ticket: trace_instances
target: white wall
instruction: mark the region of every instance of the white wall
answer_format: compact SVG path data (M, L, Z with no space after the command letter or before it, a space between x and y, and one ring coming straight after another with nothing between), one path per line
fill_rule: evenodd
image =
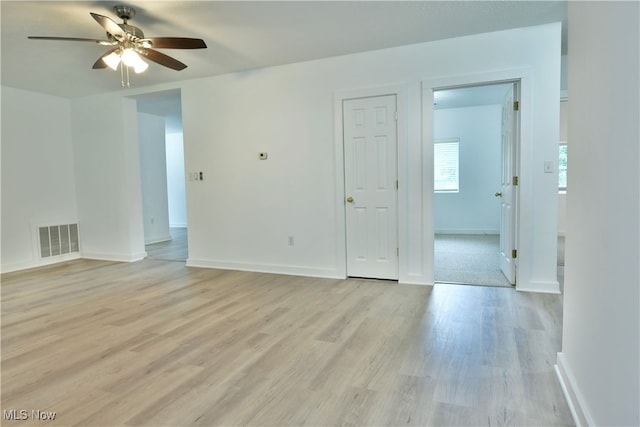
M140 168L142 199L145 244L148 244L171 240L169 228L169 216L167 182L167 166L165 136L165 120L161 117L138 112L138 123L140 154Z
M640 277L638 263L640 256L640 181L639 116L640 35L639 30L640 4L636 2L569 2L569 87L571 99L569 114L569 133L571 141L579 141L570 147L569 188L567 196L567 220L565 286L562 352L558 356L558 370L579 425L618 426L640 426Z
M433 283L433 254L432 155L429 148L423 148L422 132L423 128L421 82L453 75L479 76L507 70L527 69L536 75L530 81L528 107L532 110L523 169L522 205L527 228L522 252L527 258L527 268L521 269L520 286L527 290L558 291L556 274L557 174L543 174L544 160L557 158L558 122L558 95L560 84L560 24L552 24L363 53L186 82L181 86L186 165L188 170L203 170L204 182L187 182L189 226L189 264L193 265L344 277L346 270L344 255L344 195L342 191L341 151L334 141L335 111L331 100L338 91L400 84L406 92L399 105L406 112L404 138L399 140L400 282ZM259 151L269 151L269 161L258 161ZM290 247L286 236L295 236L296 246Z
M167 163L166 167L168 200L169 212L169 223L171 227L187 227L186 195L185 182L184 154L183 139L182 132L167 132L166 137L166 157Z
M557 156L558 124L557 97L560 84L560 23L556 23L375 51L126 91L128 97L171 89L181 89L186 171L204 171L204 181L187 182L190 265L255 270L342 278L346 273L343 177L341 144L335 126L341 113L334 103L338 95L346 91L393 86L399 93L399 210L400 282L427 284L433 283L433 207L432 200L433 162L430 138L432 106L423 104L424 83L452 76L465 77L468 81L498 74L518 76L522 69L536 77L527 81L530 126L526 129L528 145L523 160L522 210L526 225L520 283L523 289L542 291L557 290L555 253L557 217L547 212L557 209L556 174L542 174L543 161ZM108 259L135 260L144 256L144 243L135 100L122 97L122 92L71 100L73 138L77 172L78 209L83 228L83 255ZM270 153L267 161L257 160L260 150ZM295 246L288 246L288 236L295 236Z
M487 105L461 108L442 109L434 111L434 139L459 138L459 193L437 193L433 196L435 229L437 233L474 234L499 234L500 220L500 200L493 195L501 189L501 131L502 105Z
M78 222L73 154L71 138L71 113L70 100L2 86L2 203L1 218L2 272L38 266L62 258L40 260L35 227L42 226L74 223ZM68 255L61 259L70 259L78 255Z
M81 251L83 257L120 261L135 261L145 257L141 189L136 100L114 95L101 95L71 100L72 114L72 131L75 161L78 210L81 227Z

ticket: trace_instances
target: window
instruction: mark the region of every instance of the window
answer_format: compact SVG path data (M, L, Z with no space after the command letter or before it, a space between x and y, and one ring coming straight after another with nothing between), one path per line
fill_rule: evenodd
M561 142L559 148L558 174L559 180L559 192L566 192L567 188L567 142Z
M455 193L459 192L459 138L443 139L435 140L434 147L434 191L438 193Z

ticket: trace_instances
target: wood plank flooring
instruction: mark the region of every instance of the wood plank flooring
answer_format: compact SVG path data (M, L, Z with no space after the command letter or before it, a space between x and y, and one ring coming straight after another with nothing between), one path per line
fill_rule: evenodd
M188 244L187 227L171 227L170 230L171 240L169 241L145 245L145 251L148 253L147 258L152 259L174 261L186 261L188 257Z
M247 425L276 426L392 425L537 426L572 425L571 417L552 368L561 343L561 296L518 293L515 289L448 285L412 286L380 281L319 279L256 273L188 268L182 263L148 260L130 264L82 260L2 275L2 395L3 425L160 426L224 426ZM32 410L55 413L55 420L34 420ZM26 421L9 420L13 408L17 417L27 413Z

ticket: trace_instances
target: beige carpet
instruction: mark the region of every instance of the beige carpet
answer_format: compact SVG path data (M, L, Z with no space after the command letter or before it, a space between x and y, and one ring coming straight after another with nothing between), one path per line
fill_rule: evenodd
M435 271L435 282L442 282L505 287L512 286L499 268L499 235L469 235L447 234L435 234L435 257L434 261Z
M467 235L435 234L435 281L439 282L508 287L511 286L499 267L499 235ZM558 278L562 291L564 283L565 237L559 236L557 260L558 266Z

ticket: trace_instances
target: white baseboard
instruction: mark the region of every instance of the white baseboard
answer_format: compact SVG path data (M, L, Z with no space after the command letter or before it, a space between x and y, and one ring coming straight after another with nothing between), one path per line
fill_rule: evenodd
M81 258L80 254L76 252L76 253L65 254L59 256L49 257L41 259L22 262L13 263L6 265L1 265L1 273L7 273L50 265L77 259Z
M434 286L434 282L429 280L423 275L407 274L409 275L401 275L398 281L399 284L412 285L430 286Z
M493 229L436 229L434 234L442 234L463 235L499 235L501 231Z
M147 257L147 253L143 252L127 254L109 253L82 252L81 257L87 259L121 262L134 262L139 261Z
M563 392L567 402L576 427L589 426L596 426L585 405L574 376L562 352L557 353L557 354L557 363L554 367Z
M253 264L229 261L212 260L208 260L189 258L186 262L186 267L194 267L244 271L290 275L336 279L343 279L346 278L334 269L326 269L314 267L304 267L283 265L267 264Z
M516 283L516 290L520 291L531 292L543 293L554 294L561 294L559 282L557 280L548 282L538 281L532 281L524 283Z
M146 239L145 241L145 245L146 245L171 241L172 239L171 235L168 235L160 237L151 239L147 241Z

